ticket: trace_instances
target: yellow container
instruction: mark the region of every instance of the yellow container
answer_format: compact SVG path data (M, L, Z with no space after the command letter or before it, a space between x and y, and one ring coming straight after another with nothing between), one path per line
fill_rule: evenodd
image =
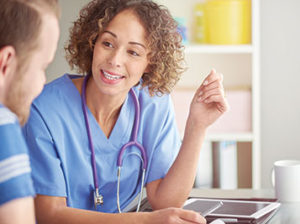
M199 43L204 43L206 42L205 33L205 17L204 13L205 3L199 2L194 5L194 19L193 36L194 42Z
M251 0L208 0L205 5L206 39L208 43L213 44L249 44L251 41Z

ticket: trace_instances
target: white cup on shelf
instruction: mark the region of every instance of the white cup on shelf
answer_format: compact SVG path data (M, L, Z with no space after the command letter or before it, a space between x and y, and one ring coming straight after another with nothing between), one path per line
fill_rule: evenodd
M300 160L281 160L275 162L273 168L272 179L273 185L275 188L275 194L277 199L281 202L300 202Z

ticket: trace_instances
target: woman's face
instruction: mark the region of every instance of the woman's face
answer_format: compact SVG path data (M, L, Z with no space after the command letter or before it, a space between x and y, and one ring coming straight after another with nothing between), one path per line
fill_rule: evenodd
M113 96L123 96L127 94L131 87L137 84L142 76L147 70L148 62L147 55L149 51L147 45L145 36L146 34L144 27L135 14L129 10L125 10L116 15L101 35L97 39L94 47L92 69L93 77L98 88L101 93Z

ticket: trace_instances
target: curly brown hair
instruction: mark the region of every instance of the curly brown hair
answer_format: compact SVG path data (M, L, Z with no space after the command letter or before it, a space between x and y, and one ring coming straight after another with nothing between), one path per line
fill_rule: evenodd
M66 57L72 69L76 68L79 73L87 74L91 73L91 69L93 57L93 48L97 38L105 29L113 18L122 11L128 9L132 10L138 17L144 26L146 33L147 43L151 52L147 55L149 63L149 72L142 74L142 87L148 87L149 95L162 95L166 93L170 93L184 71L184 57L182 39L177 30L177 23L172 17L170 13L166 7L157 4L150 0L93 0L84 7L80 12L80 16L74 24L70 31L70 37L68 45L65 48L67 56Z

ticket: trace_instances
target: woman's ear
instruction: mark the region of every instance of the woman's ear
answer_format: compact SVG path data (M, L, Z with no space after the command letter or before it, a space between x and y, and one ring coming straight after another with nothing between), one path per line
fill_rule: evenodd
M16 60L17 60L16 56L16 52L13 46L6 46L0 49L0 73L1 79L6 77L9 74L13 72L15 72L16 66Z
M148 64L144 72L145 73L149 73L150 72L150 68L149 64Z

